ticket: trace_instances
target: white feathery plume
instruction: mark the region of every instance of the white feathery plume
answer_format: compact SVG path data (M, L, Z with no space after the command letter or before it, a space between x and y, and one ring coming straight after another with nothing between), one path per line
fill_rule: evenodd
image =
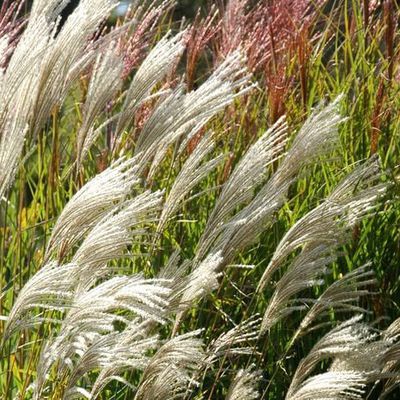
M211 341L207 347L206 352L206 356L204 364L205 369L203 371L200 367L197 372L197 376L203 374L205 375L208 368L213 365L216 361L223 360L223 361L227 358L240 355L255 355L254 344L260 335L258 333L261 319L257 313L246 320L243 321L228 331L223 333L217 338ZM241 393L253 392L254 386L258 383L254 381L253 389L243 387L240 392ZM245 375L241 383L238 382L238 385L247 384ZM246 374L252 372L249 370L245 371ZM256 371L254 377L259 374Z
M40 58L46 50L51 28L43 15L36 15L32 13L28 23L10 60L7 68L2 74L2 82L0 96L0 198L4 195L5 190L9 187L14 177L20 156L22 152L26 134L30 128L29 124L34 104L34 98L38 90L38 84L37 69Z
M338 135L338 125L346 119L339 115L339 104L342 98L341 94L333 101L325 107L319 106L316 109L305 122L296 136L292 144L290 149L277 172L272 179L275 185L284 184L294 178L302 166L315 162L317 158L330 152L337 147L339 138Z
M157 233L160 234L168 221L177 211L181 205L182 201L201 180L208 176L211 171L219 165L224 158L224 155L220 155L208 161L201 164L204 159L211 153L215 146L212 134L207 133L202 139L193 152L186 161L182 167L171 188L167 198L164 204L157 229Z
M375 183L380 176L379 160L374 158L356 169L342 181L325 202L299 220L286 234L279 244L259 284L259 291L268 282L272 274L280 265L283 259L299 246L304 245L302 252L290 266L278 283L264 315L261 332L264 332L272 327L278 320L294 311L304 308L304 299L295 299L290 303L290 299L303 290L324 281L318 280L327 272L326 266L337 258L334 254L337 247L345 243L349 236L348 234L352 226L375 207L376 200L385 192L387 185L383 184L376 184L370 188L368 185Z
M224 398L227 400L255 400L259 398L260 394L257 388L262 378L262 375L260 371L256 371L251 368L247 369L242 369L238 371L232 383L231 384L226 397Z
M186 94L184 101L184 105L187 119L189 121L189 115L192 119L192 128L180 144L179 152L183 151L189 142L197 132L200 126L203 125L237 98L257 87L257 84L250 81L252 75L247 68L246 63L246 58L241 49L238 49L227 56L206 81L195 90L193 90Z
M134 77L126 93L123 106L117 122L116 135L120 136L122 132L128 125L139 106L148 99L154 86L167 76L175 65L177 59L179 59L185 49L184 38L185 32L181 32L171 38L168 34L162 38L150 52L141 64Z
M111 101L121 88L122 84L122 80L123 62L121 57L116 54L115 45L112 43L103 53L99 53L94 64L92 73L86 97L86 101L83 108L82 123L77 136L77 167L79 168L85 158L87 153L99 134L99 130L93 128L98 116L103 112L109 101Z
M28 315L30 310L37 308L41 308L45 310L64 310L69 307L73 299L75 286L77 282L78 270L78 266L72 263L60 267L54 262L50 262L44 266L24 284L8 316L7 323L5 328L4 339L8 338L13 332L35 325L37 323L42 322L42 318L36 316L30 317Z
M215 254L210 254L195 268L192 271L187 277L185 281L185 286L181 288L178 294L179 298L177 307L179 311L176 317L172 335L175 335L185 312L192 306L194 302L204 298L210 293L217 288L219 283L218 280L221 274L219 269L223 260L219 252Z
M195 384L194 376L203 365L205 361L205 357L202 340L197 337L201 331L194 331L183 335L177 336L165 342L151 359L142 376L138 389L134 398L136 400L173 399L183 398L190 386Z
M157 279L163 279L166 281L165 286L171 289L171 293L168 300L168 310L171 314L176 313L180 306L180 299L185 289L188 284L189 278L188 271L190 270L191 262L190 260L185 260L180 264L180 255L178 250L175 250L168 261L166 265L162 267L157 275Z
M218 359L227 356L235 355L254 354L254 346L250 346L250 344L258 339L259 335L258 331L259 331L261 319L258 314L256 314L226 332L222 334L216 339L212 341L208 347L207 352L209 354L208 361L210 364L214 362Z
M338 280L332 283L321 295L317 300L310 300L311 306L302 320L294 337L296 338L307 333L308 330L316 319L329 314L333 309L336 315L341 312L361 312L365 314L366 310L357 304L360 298L371 293L367 288L376 283L373 271L367 269L366 265L355 270L348 273ZM319 326L310 328L315 330ZM303 299L304 303L308 302ZM326 325L322 323L321 325Z
M49 39L49 46L40 63L40 78L39 82L40 88L38 92L34 107L35 117L33 125L35 129L39 129L50 114L53 107L61 102L72 84L96 54L93 48L88 48L88 44L99 25L110 13L117 3L115 0L83 0L78 3L76 8L68 18L58 33Z
M243 57L238 51L228 56L218 69L197 89L184 95L183 84L179 85L175 90L159 103L153 113L149 118L141 131L136 144L135 153L142 153L141 162L144 169L152 159L152 162L148 176L152 177L170 145L174 143L180 138L184 140L181 144L183 149L186 145L188 140L205 124L215 115L222 110L235 99L251 89L249 82L250 77L245 68Z
M399 342L400 334L400 318L398 318L389 325L389 327L384 330L382 334L382 340L388 347L383 359L385 365L382 369L382 374L388 378L384 384L383 390L379 399L386 399L400 384L400 340Z
M218 279L220 276L219 268L223 260L220 253L209 254L204 261L199 264L189 275L186 286L183 291L180 301L181 311L189 309L195 301L203 298L218 287Z
M147 191L123 203L104 216L93 228L88 234L76 252L72 261L81 266L80 276L82 284L86 284L86 280L91 281L94 275L103 273L102 267L106 266L108 262L122 257L128 245L132 243L132 235L137 237L146 233L144 225L157 221L157 215L161 207L162 197L163 192L159 191L153 192Z
M149 336L145 326L146 322L142 323L132 322L128 328L121 332L115 332L99 338L83 353L76 364L72 366L65 392L64 400L73 399L77 390L76 385L81 378L91 371L99 369L100 371L88 397L89 399L93 399L97 398L103 388L112 380L118 380L127 383L120 375L129 370L143 370L148 364L150 359L149 352L159 346L159 340L157 335Z
M4 196L5 192L13 181L18 165L18 160L23 148L25 137L28 131L28 124L24 122L23 118L19 118L6 116L5 121L0 128L1 133L0 138L0 199ZM19 114L19 107L15 109L16 115Z
M46 251L46 259L56 250L61 258L70 250L72 246L97 224L96 223L113 209L117 204L122 202L131 192L133 186L139 182L137 175L137 168L135 159L126 160L120 159L111 165L111 166L84 185L71 199L64 208L53 229Z
M82 325L90 325L90 320L94 323L97 318L102 324L93 325L92 329L101 331L105 329L113 330L112 323L113 319L118 320L119 317L111 313L119 308L149 320L153 320L161 323L165 322L164 310L168 304L167 299L171 289L165 288L165 280L153 279L146 279L139 275L133 275L131 276L117 276L109 279L89 290L85 292L77 293L71 309L63 323L67 329L73 328L79 332L78 328ZM121 321L127 321L123 317Z
M384 332L384 336L388 339L396 339L399 337L400 333L400 318L397 318L396 320L392 322L389 326Z
M2 133L0 139L0 198L12 181L28 130L37 134L55 107L63 101L69 89L95 55L95 49L88 47L89 42L100 23L106 18L116 2L112 0L85 0L81 1L57 34L59 21L58 14L66 5L68 1L53 1L45 2L37 0L33 4L31 14L27 25L13 53L6 71L3 77L3 87L0 96L0 129Z
M256 341L258 337L259 326L261 320L258 315L253 315L253 316L237 325L228 331L220 335L218 338L211 341L206 350L201 364L198 364L196 373L192 379L197 380L203 374L205 375L207 369L214 363L219 360L223 360L227 357L241 355L247 355L254 354L254 346L250 346L251 343ZM173 335L175 333L179 322L179 316L178 316L174 330Z
M327 372L313 376L308 379L299 387L297 391L290 396L286 396L286 400L360 400L364 398L365 390L365 376L361 373L354 371L345 371L343 372Z
M37 16L33 13L25 30L10 60L7 68L2 75L2 85L0 95L0 197L2 197L14 178L20 156L22 152L26 134L27 134L34 104L34 98L38 90L38 79L37 75L38 61L46 50L47 44L51 29L44 16Z
M292 380L291 387L294 388L308 377L321 360L328 358L333 359L339 355L345 356L357 351L368 343L377 338L378 334L372 330L369 326L361 322L363 317L362 315L357 315L333 328L320 339L313 347L307 355L299 364L295 374Z
M207 352L209 355L209 362L212 363L217 359L227 355L242 354L250 354L254 352L254 347L247 346L252 342L256 341L258 337L258 333L260 326L261 319L259 315L256 314L252 316L221 335L216 339L212 341L208 347Z
M389 343L381 340L378 340L373 342L365 344L356 351L350 354L337 354L332 363L329 369L332 372L355 371L362 371L365 376L366 382L373 382L380 379L382 376L382 369L384 365L384 357L390 345Z
M139 275L134 276L118 276L110 279L87 291L82 291L75 293L75 297L56 337L46 345L42 352L38 370L36 386L39 394L42 390L48 373L51 367L58 359L61 363L62 369L69 368L73 363L77 356L81 358L85 354L96 351L91 349L95 343L110 335L114 335L116 323L126 326L124 332L129 330L133 323L136 330L145 338L146 329L150 322L164 323L170 290L165 285L165 281L156 279L146 279ZM142 333L136 326L139 319L146 322L141 325Z
M337 257L334 253L334 249L324 244L314 246L310 246L303 250L301 254L293 261L283 276L278 282L264 314L263 321L261 325L261 333L266 332L280 320L293 312L303 308L304 299L296 299L296 295L306 289L314 287L323 283L322 277L328 273L327 265L335 261Z
M207 225L200 239L197 252L197 257L202 258L205 254L220 232L221 228L229 216L236 208L252 199L255 187L261 183L265 178L266 167L271 164L283 155L283 150L287 142L288 127L284 117L282 117L257 140L249 149L241 159L231 175L224 185L211 214L207 221Z
M46 15L45 11L36 10L40 1L34 1L32 5L32 10L26 27L15 49L5 72L4 81L6 89L1 94L1 112L2 118L9 108L18 102L25 102L29 109L33 107L33 99L24 95L20 90L21 84L25 89L29 87L33 91L29 95L34 97L37 93L38 76L37 75L41 59L48 50L50 39L54 33L54 17ZM48 1L48 6L54 5L57 1ZM26 110L25 118L29 116L28 110Z
M342 119L337 112L339 97L328 106L313 113L305 123L297 135L290 149L278 169L249 204L240 211L225 224L218 236L212 243L211 251L221 251L224 258L224 263L230 263L237 252L252 244L260 234L271 224L274 212L280 208L284 201L290 185L293 181L301 167L334 148L338 141L338 126ZM205 254L206 250L202 249L200 254Z
M272 275L281 265L283 260L298 247L302 245L311 246L315 246L315 244L324 244L328 247L335 248L346 241L346 227L339 218L346 210L339 205L333 204L327 199L324 203L309 212L295 223L286 233L279 243L270 262L264 272L257 289L258 292L262 291L270 280Z
M363 393L362 389L371 377L371 373L376 372L370 369L375 367L373 363L377 355L365 353L365 348L378 338L378 334L365 324L360 323L362 316L356 316L333 329L329 332L315 345L304 359L300 362L293 378L287 394L286 399L316 399L329 398L329 399L344 398L344 394L354 392L357 397ZM337 368L331 371L308 378L317 365L324 359L352 360L349 365L342 364L342 368ZM338 376L342 376L343 380L343 384L337 384ZM319 397L321 392L327 397ZM313 387L315 395L311 395ZM368 362L364 359L369 357Z

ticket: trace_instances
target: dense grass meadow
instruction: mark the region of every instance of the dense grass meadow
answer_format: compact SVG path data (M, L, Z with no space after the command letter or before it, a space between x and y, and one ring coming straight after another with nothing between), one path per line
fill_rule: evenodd
M400 399L400 212L399 189L400 143L400 4L394 0L321 0L133 1L126 14L120 15L115 0L5 0L0 6L0 399L227 400L303 400Z

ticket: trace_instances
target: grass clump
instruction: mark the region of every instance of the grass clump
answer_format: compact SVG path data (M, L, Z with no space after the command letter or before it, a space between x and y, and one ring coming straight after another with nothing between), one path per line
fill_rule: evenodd
M390 294L395 305L398 279L390 267L384 272L383 264L397 240L396 153L396 37L393 24L398 13L393 5L352 2L259 2L236 0L196 15L192 25L175 27L172 2L134 2L124 20L107 20L116 4L113 0L81 0L65 20L58 18L69 2L34 0L29 13L23 14L23 1L9 3L0 10L0 316L0 393L4 399L287 399L331 399L396 398L399 379L398 338L400 331L396 306L385 307Z

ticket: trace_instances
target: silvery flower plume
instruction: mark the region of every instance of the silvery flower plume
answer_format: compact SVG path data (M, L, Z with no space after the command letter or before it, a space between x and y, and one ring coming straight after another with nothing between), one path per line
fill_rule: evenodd
M218 230L223 232L217 232L215 240L213 236L211 251L222 251L225 263L231 262L237 252L252 244L256 239L272 222L274 213L281 207L285 199L290 185L294 180L301 167L306 165L320 156L334 149L338 141L338 125L343 120L337 112L340 97L323 109L319 109L310 116L296 136L290 149L277 170L249 204L228 220L223 228ZM205 254L208 246L200 249L200 254Z
M398 318L390 324L383 332L382 337L382 341L388 345L387 351L384 355L384 365L382 369L383 376L387 378L384 384L383 390L380 397L381 400L388 398L396 388L398 388L400 384L400 343L399 339L400 337L400 318Z
M94 354L96 346L100 343L104 344L103 339L109 336L114 338L117 324L124 328L123 332L131 332L134 327L144 340L151 322L164 323L165 321L170 291L165 285L165 280L145 279L141 275L131 276L115 276L86 291L82 290L76 293L62 322L60 331L53 339L48 342L42 351L40 362L37 369L37 380L36 385L38 394L42 391L48 374L52 366L57 362L60 369L58 373L61 377L73 364L77 357L82 358L84 354ZM84 362L79 361L80 365Z
M370 380L372 371L375 367L373 362L380 353L365 353L364 349L378 338L378 333L361 322L361 316L357 316L344 322L329 332L315 345L304 359L300 362L291 382L285 399L358 399L363 397L365 384ZM342 368L333 368L326 372L310 377L313 371L322 360L329 359L333 360L333 367L339 358L343 360L352 360L348 365L342 365Z
M175 320L175 324L173 330L173 335L175 335L178 329L185 312L192 307L195 302L202 299L208 295L214 290L218 288L219 282L218 280L221 275L219 270L223 260L219 252L215 254L209 254L197 267L192 269L192 270L185 280L185 285L180 289L178 307L178 313Z
M349 238L350 229L364 216L374 209L376 201L385 192L387 185L376 183L381 174L378 159L373 159L357 168L341 182L325 202L299 220L286 234L279 244L269 264L260 281L259 290L261 290L274 272L278 269L283 259L298 247L303 245L302 252L289 267L277 284L264 316L261 330L264 332L269 329L281 318L296 310L303 309L304 299L296 299L295 296L306 288L314 286L320 283L319 278L323 277L328 271L325 267L336 259L335 253L338 247L346 243Z
M287 396L285 400L360 400L364 398L365 392L365 376L361 373L350 371L346 371L344 372L327 372L311 377L304 382L292 396Z
M191 103L194 109L187 108L187 112L190 112L193 119L197 113L196 119L204 118L203 125L220 111L237 99L257 87L257 83L251 83L252 76L245 65L246 59L242 52L242 48L238 47L239 48L226 57L221 64L214 70L209 78L201 85L196 90L188 91L185 101L186 106ZM189 142L197 132L199 123L192 121L193 128L180 144L179 152L183 151ZM208 102L210 109L206 110L205 103Z
M362 315L357 315L333 328L324 335L312 348L299 364L291 384L291 388L295 388L309 376L321 360L327 358L332 359L341 354L348 355L374 340L378 337L378 333L362 322ZM289 389L288 395L291 391Z
M378 182L382 174L378 157L373 157L364 164L360 165L351 173L343 179L325 201L296 222L283 237L277 247L272 258L264 272L257 289L260 292L270 280L274 272L278 269L285 258L298 247L325 243L326 245L335 247L345 242L351 228L366 215L376 207L377 201L385 192L388 184Z
M29 129L29 121L32 113L33 105L32 97L26 94L34 95L37 90L37 79L36 75L31 77L32 69L31 64L37 62L36 58L44 51L46 44L46 39L50 29L45 22L41 21L36 24L30 22L25 30L25 32L20 41L12 56L7 69L1 71L0 102L0 195L1 198L14 179L18 163L23 147L26 135ZM33 26L29 36L25 33ZM24 37L28 43L24 44ZM17 63L13 63L17 57ZM25 50L29 48L28 52Z
M376 284L376 280L373 271L369 269L369 264L349 272L326 288L324 292L320 295L318 299L307 302L305 298L300 300L311 305L303 318L295 335L293 340L298 337L307 333L308 330L314 330L320 326L326 325L326 322L316 326L312 326L313 322L322 317L329 315L333 309L336 315L341 312L352 312L363 313L368 312L358 304L360 298L370 294L368 288L372 285Z
M233 381L230 386L227 394L225 398L227 400L254 400L259 399L260 395L258 387L262 378L261 372L253 369L252 367L248 369L242 369L238 371Z
M182 309L186 309L190 308L193 302L202 298L218 287L218 279L221 274L222 273L218 272L223 259L219 253L208 255L206 259L198 266L192 270L187 281L187 284L181 297L180 302Z
M159 41L141 64L134 76L130 85L126 92L122 109L118 117L116 129L116 137L120 136L127 127L132 119L132 116L139 107L144 102L149 99L152 90L172 69L175 65L176 60L181 56L185 48L184 39L184 31L172 37L168 34Z
M318 157L328 154L333 150L337 148L339 138L338 135L338 127L345 119L339 114L339 106L342 96L340 95L325 107L319 105L307 119L296 135L291 147L278 170L271 179L274 185L284 184L294 178L303 166L316 161Z
M203 375L205 376L208 369L213 366L216 362L222 362L233 357L243 355L255 355L254 346L259 336L259 330L261 319L257 313L249 318L239 323L229 330L223 333L218 337L210 342L205 351L206 356L203 363L202 368L199 367L194 379L198 380ZM245 385L250 369L246 371L246 375L242 383ZM247 390L251 391L250 387L244 388L243 389L247 394ZM251 376L257 377L258 373L255 373ZM256 384L258 383L254 382L253 389Z
M207 349L208 357L208 362L212 363L219 359L226 357L237 355L248 355L254 353L254 345L258 338L261 320L258 314L256 314L235 326L228 331L223 333L217 338L211 341Z
M224 160L224 155L220 155L207 161L203 162L206 157L212 152L215 147L214 138L211 133L206 133L195 149L185 162L174 181L164 204L157 229L157 233L160 234L170 218L174 215L181 206L182 201L188 196L193 188Z
M256 222L264 213L266 219L270 219L271 211L264 211L261 204L267 202L269 197L275 198L272 203L282 204L286 192L289 186L296 177L300 169L318 157L328 153L336 147L338 140L338 125L343 121L338 112L338 105L341 97L339 97L326 107L318 107L306 121L296 136L289 151L287 153L281 164L268 182L263 187L251 203L235 216L232 220L243 226L244 220L253 214ZM273 195L276 191L280 195Z
M261 326L261 333L265 332L275 325L278 321L296 311L303 309L304 299L299 299L295 296L307 289L320 285L324 282L322 278L329 272L327 266L336 260L335 247L331 248L323 244L310 246L303 250L290 265L287 270L277 283L274 291L264 314Z
M153 350L159 347L159 340L157 335L149 335L142 323L133 322L128 328L121 332L115 332L100 338L82 354L77 363L72 367L68 378L64 396L65 400L76 398L77 393L82 394L89 399L94 399L98 397L102 389L112 380L118 380L129 385L129 383L121 376L124 372L137 370L143 371L150 361L149 353ZM78 383L89 373L96 370L100 371L92 387L88 389L78 386Z
M40 82L41 88L38 92L34 107L35 119L33 125L35 130L42 126L54 106L62 101L72 84L81 74L84 68L92 61L96 54L95 49L87 46L101 23L105 20L116 5L116 0L81 0L56 35L55 31L49 39L48 49L40 61ZM57 7L52 12L52 18L54 22L65 3Z
M375 382L385 376L382 372L384 365L385 354L390 346L390 343L380 340L366 343L355 352L350 354L337 354L333 360L329 370L331 372L356 371L362 371L365 376L365 381L369 383Z
M235 216L232 220L232 231L227 234L223 243L224 251L231 259L237 251L250 245L267 226L271 224L273 213L280 208L286 198L287 192L291 183L295 180L300 168L318 157L331 151L336 147L338 139L338 126L343 120L337 112L339 98L326 107L318 110L308 118L296 136L290 149L278 169L271 178L261 189L252 202Z
M77 281L78 266L72 263L66 265L60 266L55 262L50 262L45 265L34 275L25 284L19 293L8 316L4 336L5 340L13 333L32 326L43 321L41 317L36 315L30 316L31 311L36 309L49 310L58 310L63 311L70 306L74 296L74 292Z
M122 309L148 320L153 320L161 323L165 322L164 310L168 304L167 299L171 289L168 289L164 280L154 279L147 279L140 275L133 275L129 276L116 276L101 283L90 290L77 293L72 307L62 324L67 328L84 325L89 321L94 321L97 319L105 322L103 326L99 325L91 327L100 331L107 328L113 331L112 322L112 318L119 319L119 316L112 313L119 309ZM122 317L120 321L126 323L128 320ZM106 318L109 312L111 318ZM103 319L98 317L103 316ZM93 314L89 311L92 310Z
M252 86L249 82L250 77L243 65L243 58L239 52L235 52L226 59L198 89L185 94L183 84L181 84L163 99L159 103L145 124L137 140L135 150L136 154L141 153L141 165L143 169L151 162L148 178L151 178L171 145L181 138L181 149L185 148L188 142L199 129L237 97L242 95L250 90Z
M134 185L138 183L137 170L135 159L126 160L120 159L114 163L104 171L96 176L82 187L71 199L64 208L53 229L47 246L45 258L48 259L53 252L57 251L59 257L63 258L72 247L75 244L107 214L119 203L123 202L131 192Z
M108 15L115 4L113 0L82 0L58 32L59 14L68 2L53 0L45 2L40 0L35 0L32 5L30 16L26 27L12 55L2 79L2 90L0 94L0 130L2 134L0 138L0 195L2 195L12 182L27 132L31 131L35 136L43 126L55 107L61 104L72 85L95 55L95 47L88 48L89 42L99 25Z
M181 399L188 395L189 388L195 384L194 377L205 361L205 355L202 340L198 338L201 330L180 335L166 341L158 350L152 358L144 371L135 396L134 400L171 399Z
M94 125L97 119L104 110L109 102L114 98L121 88L122 84L123 61L121 57L116 54L115 44L113 42L104 52L100 52L95 61L88 88L86 97L86 101L83 107L82 123L77 135L76 144L77 142L77 168L78 171L90 148L100 133L99 129L95 129Z
M191 264L191 260L183 260L182 263L179 250L175 250L167 262L160 270L156 277L159 279L165 280L165 286L169 288L171 291L168 301L168 312L172 315L180 310L180 301L182 294L187 287L189 280L190 274L187 273L190 271Z
M133 243L133 238L138 238L147 232L144 228L145 225L157 221L158 214L161 208L162 196L163 192L159 191L153 192L147 191L129 200L128 200L115 208L103 217L92 229L77 250L72 261L81 266L81 282L91 281L94 275L102 273L102 267L106 266L109 261L116 260L124 256L127 246Z
M19 157L22 151L25 136L29 129L28 124L21 118L19 119L11 117L7 115L4 120L0 129L2 133L0 137L0 198L2 198L14 179L18 164ZM23 111L18 107L15 108L16 115ZM21 104L23 108L26 105ZM3 82L3 87L5 86Z
M108 102L112 100L121 88L127 62L127 58L135 56L127 53L135 50L129 48L125 49L122 43L125 35L130 47L135 45L139 47L138 51L143 50L145 33L143 29L150 23L153 18L158 18L160 14L171 6L171 1L167 0L157 7L154 2L144 13L146 5L131 4L130 26L133 21L135 26L120 38L117 45L112 42L109 48L99 54L95 63L87 94L82 125L78 134L77 143L77 160L78 166L87 152L104 127L117 119L117 125L114 134L117 140L121 138L122 131L128 127L133 115L144 102L152 97L151 91L171 70L181 55L185 47L183 39L184 31L171 38L167 35L158 42L147 57L140 65L129 87L123 94L125 98L120 112L112 116L95 129L93 126L96 116L102 112ZM141 43L131 43L136 40Z
M307 288L318 284L327 271L326 266L336 259L335 253L338 247L346 243L349 238L349 232L352 226L375 207L376 200L386 191L386 184L376 184L380 175L379 160L371 160L359 167L341 182L325 202L299 220L286 234L278 246L259 284L259 291L278 267L283 259L298 247L303 245L302 252L289 267L277 284L264 316L262 327L262 333L271 328L278 320L292 312L303 308L304 299L296 299L295 295ZM368 185L376 183L372 187L368 187Z
M266 168L283 155L283 151L288 139L287 125L285 119L281 118L254 143L240 160L231 175L225 183L208 220L207 225L200 239L197 252L197 257L202 258L211 245L218 236L223 225L236 208L241 205L245 204L253 198L255 187L261 183L265 178Z

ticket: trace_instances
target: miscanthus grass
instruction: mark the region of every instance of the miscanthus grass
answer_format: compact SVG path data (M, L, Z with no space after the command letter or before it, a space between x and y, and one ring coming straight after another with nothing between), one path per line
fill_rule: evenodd
M228 123L233 108L244 98L250 99L259 88L248 67L249 45L239 38L223 48L207 78L197 85L187 84L179 74L180 61L194 34L192 26L175 33L155 29L157 22L174 5L170 2L135 2L123 23L111 29L104 24L116 4L113 0L82 0L63 24L59 16L69 1L35 0L25 21L18 20L19 7L11 7L7 29L0 30L0 101L1 291L0 392L3 399L260 399L339 399L390 398L399 386L399 320L383 325L372 317L366 299L373 294L376 280L370 263L339 272L339 264L365 220L379 217L389 203L390 181L377 154L355 165L337 183L326 174L327 196L293 218L271 252L254 266L252 252L269 232L273 234L282 214L287 211L300 180L308 179L315 168L323 169L340 151L339 129L347 122L340 109L346 99L342 96L316 106L298 130L282 114L246 148L241 148L235 163L226 150L217 117ZM209 39L217 34L209 28L217 14L211 14L202 33ZM245 2L230 2L231 18L245 6ZM225 19L224 39L233 22Z

